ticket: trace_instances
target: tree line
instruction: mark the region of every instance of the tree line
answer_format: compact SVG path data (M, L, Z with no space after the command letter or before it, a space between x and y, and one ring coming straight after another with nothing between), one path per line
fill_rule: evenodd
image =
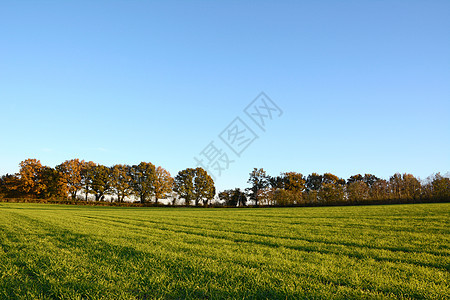
M119 164L109 167L89 161L74 159L65 161L54 168L42 165L38 159L26 159L19 164L20 169L17 174L7 174L0 177L0 198L25 198L101 202L117 202L134 201L159 205L164 198L169 204L231 206L284 206L387 203L445 202L450 200L450 179L437 173L424 180L419 180L411 174L395 174L386 180L371 174L356 174L346 180L330 173L321 174L313 173L307 176L296 172L284 172L277 176L270 176L261 168L255 168L249 175L248 182L251 186L244 190L237 188L216 193L214 181L203 168L188 168L181 171L174 177L165 169L148 162L142 162L137 165L127 165Z
M249 175L248 183L252 186L244 191L238 189L222 191L218 196L231 206L242 205L249 201L254 205L294 206L299 205L331 205L354 204L367 204L376 203L380 204L395 203L440 202L450 202L450 180L449 176L443 176L438 173L430 176L425 180L420 180L411 174L404 174L396 173L387 180L378 177L372 174L358 174L351 176L346 180L330 173L319 174L313 173L307 176L296 172L285 172L277 176L268 176L264 170L255 168Z
M74 159L68 160L58 165L54 168L43 166L38 159L26 159L19 164L19 173L3 175L0 179L0 197L9 198L62 199L121 202L137 199L141 203L152 202L157 205L160 199L166 198L182 198L188 206L192 202L196 205L209 205L216 193L213 179L201 168L188 168L181 171L173 178L169 172L161 166L157 167L149 162L142 162L137 165L129 165L119 164L109 167L89 161Z

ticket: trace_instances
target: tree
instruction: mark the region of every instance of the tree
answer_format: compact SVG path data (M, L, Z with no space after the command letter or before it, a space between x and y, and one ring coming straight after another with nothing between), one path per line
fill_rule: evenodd
M303 194L305 187L306 180L301 173L291 172L285 172L276 177L269 177L269 182L272 189L262 189L259 193L260 197L266 200L265 201L267 204L271 203L275 205L279 205L283 206L288 205L292 205L302 202Z
M223 201L225 206L236 206L236 203L233 203L232 200L232 190L224 190L218 194L219 199Z
M118 197L118 202L123 202L125 198L133 194L132 183L132 179L130 175L130 166L126 165L119 164L112 166L110 171L111 185L112 189Z
M174 179L172 178L170 173L165 169L160 166L156 169L155 191L155 204L157 204L159 199L160 199L167 196L172 190L174 182Z
M401 174L397 173L392 176L391 176L389 180L390 193L394 199L401 199L402 197L402 192L403 184L401 176Z
M88 173L90 185L90 191L95 197L95 201L99 201L103 199L105 195L109 194L112 191L111 169L103 165L97 165L92 167Z
M319 189L318 195L322 202L327 203L338 203L343 201L344 199L344 185L328 182L327 183L323 183L320 190Z
M277 190L268 186L267 187L259 189L257 193L258 200L258 204L267 205L273 205L274 203L274 192Z
M380 179L376 176L371 174L365 174L362 180L364 182L369 186L369 188L378 180Z
M261 168L260 169L254 168L254 169L249 175L248 184L249 182L252 186L251 187L246 189L248 193L250 199L254 201L255 205L258 206L259 202L259 198L262 190L268 187L269 185L269 177L267 176L265 171Z
M272 201L274 205L282 206L286 206L298 204L302 203L303 201L302 193L294 190L279 189L272 191Z
M300 173L292 172L282 173L285 182L284 186L285 191L280 191L274 194L275 198L276 205L291 205L298 204L303 202L303 193L306 187L306 180L304 176Z
M268 176L268 181L270 186L275 189L284 189L285 187L285 180L284 176L280 175L282 176L278 176L272 177L273 176Z
M243 206L246 204L247 200L246 194L239 189L241 188L236 188L233 190L231 189L222 191L219 195L219 199L225 201L225 205L228 206L232 207L239 206Z
M310 191L312 191L319 187L318 192L318 196L321 201L326 203L329 202L341 202L344 200L345 192L344 186L346 181L331 173L326 173L321 176L313 172L308 178L306 182L310 187Z
M437 173L432 181L432 194L434 199L440 201L449 201L450 199L450 178L446 177L444 177L438 173Z
M370 198L373 200L381 201L389 199L390 196L389 185L387 181L383 179L379 179L373 183L369 190Z
M364 177L360 174L356 174L356 175L349 176L351 177L347 179L347 184L351 184L351 183L359 181L363 181Z
M403 175L397 173L390 177L389 184L390 188L391 198L402 200L416 200L420 198L422 186L418 179L417 179L411 174L404 173Z
M139 198L141 203L145 203L148 200L155 195L156 171L155 167L152 163L142 162L138 165L132 166L130 169L131 182L133 189L135 193Z
M186 206L190 205L191 201L195 198L194 193L194 182L195 170L191 168L187 168L187 169L180 171L179 171L174 180L174 189L178 194L179 196L185 200L185 204Z
M38 159L26 159L19 164L20 168L19 175L21 186L21 191L26 194L31 194L37 197L45 188L45 187L41 179L41 171L43 167Z
M433 189L432 182L434 178L433 174L432 176L428 176L425 180L422 181L421 186L421 194L420 196L423 201L431 201L433 198Z
M304 194L303 198L305 202L306 203L310 204L314 204L318 203L319 195L318 197L318 192L319 191L311 189L313 190L305 191Z
M60 184L62 188L66 195L70 195L75 201L77 192L81 190L83 186L82 178L82 174L84 165L84 160L72 159L73 160L68 160L57 166L56 165L56 169L59 173L59 178Z
M338 184L338 183L340 180L341 179L337 176L331 173L325 173L322 177L322 184L328 184L326 183L334 184Z
M317 203L319 200L319 190L320 190L322 186L323 176L318 174L319 173L313 173L309 175L308 176L305 183L306 189L305 193L306 202L309 203Z
M232 195L233 201L235 201L237 202L237 206L245 206L247 202L247 198L245 192L241 191L240 188L236 188L233 193Z
M91 161L87 162L83 162L81 173L81 177L83 187L84 185L85 195L85 201L88 201L88 196L91 192L92 195L92 181L94 180L93 175L93 171L97 164Z
M420 198L421 190L421 185L420 181L411 174L406 174L406 173L402 175L403 182L404 194L404 198L410 200L417 200Z
M306 185L307 191L311 191L313 190L318 191L321 187L323 178L322 175L320 175L316 173L309 174L306 180Z
M174 185L174 189L181 197L185 199L186 206L187 205L194 201L196 207L201 200L205 206L213 198L215 194L214 180L207 174L207 172L203 169L199 167L195 169L188 168L179 172L175 178Z
M215 188L213 179L209 176L205 170L199 167L200 168L195 168L196 172L194 180L195 201L195 205L197 205L199 201L203 201L203 206L209 205L210 201L214 198L215 194Z
M369 186L364 182L361 180L354 181L350 181L350 182L347 187L348 196L348 200L353 203L360 201L369 199Z
M39 194L44 198L50 198L54 197L58 198L64 196L64 191L60 183L59 173L56 169L46 166L42 166L40 173L41 181L44 187Z
M306 181L304 177L301 173L291 172L285 172L287 173L282 173L284 184L284 189L290 191L292 191L300 193L304 191L305 187Z
M331 184L340 185L345 185L346 181L344 179L340 178L337 176L331 173L325 173L322 177L322 184L331 183Z
M18 174L7 174L0 177L0 199L2 195L8 198L13 198L18 197L22 195L21 188L21 181Z

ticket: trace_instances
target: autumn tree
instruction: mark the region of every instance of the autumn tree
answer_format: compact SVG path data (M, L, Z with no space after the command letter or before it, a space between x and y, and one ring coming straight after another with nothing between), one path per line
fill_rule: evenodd
M363 200L368 200L370 197L370 186L374 184L372 181L373 177L369 174L365 174L365 177L360 174L356 174L347 179L347 189L348 201L354 203ZM368 183L366 182L370 182L370 185Z
M77 193L83 188L82 174L84 165L84 160L75 159L71 159L64 162L56 167L56 169L59 173L59 180L65 194L71 196L75 201Z
M273 205L274 203L274 193L276 190L268 185L267 187L259 189L257 193L258 203L258 205Z
M389 183L385 180L383 179L379 179L373 183L369 190L370 198L372 200L383 201L389 199L390 195L389 187Z
M204 169L199 167L195 169L188 168L179 172L175 178L174 185L174 189L180 196L185 199L186 205L189 205L191 201L194 201L196 207L200 203L198 202L203 201L204 206L208 204L210 200L214 198L215 192L214 181L207 173Z
M343 201L345 196L345 190L344 186L346 181L331 173L326 173L322 175L322 180L321 185L319 189L318 195L321 201L326 203L331 202L337 203Z
M329 183L337 185L343 185L345 184L345 180L331 173L325 173L322 177L322 184L326 184Z
M22 195L21 188L21 182L18 174L7 174L0 177L0 199L2 195L3 196L8 198L12 198L19 197Z
M364 177L360 174L358 174L350 176L347 180L347 184L351 184L351 183L359 181L363 181Z
M312 190L307 190L304 192L303 199L304 202L310 204L317 204L319 201L319 194L318 190L316 190L310 189Z
M261 194L263 189L267 188L269 185L269 178L264 170L261 167L260 169L254 168L254 169L249 175L248 183L251 184L251 187L246 189L247 192L251 201L252 199L257 207L258 206L260 197Z
M125 198L133 194L132 181L130 170L130 166L126 165L118 164L111 167L110 173L111 185L112 189L117 196L119 202L123 202Z
M302 202L302 195L305 190L306 186L306 180L303 174L295 172L286 172L282 174L284 181L284 192L282 191L275 195L277 197L276 201L277 205L289 205L298 204ZM284 197L286 199L281 199Z
M411 174L406 173L402 175L404 194L404 199L415 200L416 200L420 199L421 189L421 185L420 181Z
M290 191L303 192L305 188L306 180L302 174L301 173L293 172L284 172L286 173L282 173L284 184L284 189Z
M37 196L46 188L42 181L41 175L41 171L43 167L40 160L34 159L26 159L19 164L20 168L19 175L21 186L21 191L26 194L30 194L36 196Z
M264 196L266 203L271 203L282 206L287 205L291 205L302 202L303 194L305 187L306 180L301 173L293 172L285 172L275 177L269 177L269 182L272 190L265 190L259 195ZM269 197L272 199L265 199Z
M165 197L171 192L173 188L174 180L170 173L165 169L160 166L156 169L155 190L155 204L157 204L159 199Z
M354 181L350 181L348 184L347 188L348 198L349 202L354 203L364 200L368 200L370 196L369 192L370 190L368 185L361 179L361 180Z
M278 189L272 191L271 195L273 204L279 206L288 206L296 204L299 204L303 202L302 193L299 192L294 190Z
M343 185L327 182L328 183L323 183L318 193L319 199L324 203L338 203L343 201L344 199L345 193L344 195L345 190Z
M39 160L33 159L28 159L20 163L19 180L19 186L14 187L14 189L19 191L24 194L31 195L40 198L44 198L59 197L64 195L64 191L59 181L60 177L59 172L53 168L41 164Z

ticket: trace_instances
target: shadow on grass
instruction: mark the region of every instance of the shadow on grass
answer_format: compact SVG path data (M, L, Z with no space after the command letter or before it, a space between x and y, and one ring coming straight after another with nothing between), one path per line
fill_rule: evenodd
M277 248L282 247L295 250L307 252L313 252L325 254L343 255L351 258L360 259L365 259L370 258L380 262L386 262L401 263L417 265L449 271L450 267L444 260L440 260L436 263L397 258L382 257L373 253L370 254L350 252L352 247L358 250L378 250L389 251L401 254L410 254L423 253L439 257L443 257L442 253L431 251L423 251L412 249L408 247L396 247L384 246L366 245L353 242L337 242L319 239L300 237L302 238L283 236L278 236L271 234L256 233L238 230L231 231L221 230L212 230L194 225L167 224L167 223L148 220L138 220L141 224L137 225L129 220L125 221L110 217L96 217L95 219L123 224L139 228L146 223L163 226L153 227L151 228L178 233L183 233L195 236L213 238L235 242L261 245L273 248ZM264 240L258 240L251 237L271 238L280 240L308 242L312 244L299 246L295 245L290 245ZM340 247L340 246L349 247L349 251L343 252L341 248L335 250L331 248L325 249L324 248L318 249L317 245L313 244L319 244ZM228 237L224 235L232 233L241 237Z
M62 227L26 216L20 215L20 223L25 223L30 228L39 228L39 234L33 233L34 237L40 237L41 241L36 240L25 246L26 241L19 235L8 229L8 240L0 243L23 247L20 251L10 251L6 258L9 268L15 267L16 275L3 277L0 283L0 298L11 299L59 299L63 298L76 299L156 299L206 299L243 298L243 290L228 289L229 278L222 278L223 274L220 270L216 273L196 266L192 262L141 251L127 245L115 245L100 239L96 239L86 234L77 233ZM285 299L289 296L275 287L251 286L250 282L244 282L248 289L245 293L246 298L259 299ZM162 280L153 280L162 274ZM224 282L223 286L218 286L216 282ZM217 285L210 284L213 279Z

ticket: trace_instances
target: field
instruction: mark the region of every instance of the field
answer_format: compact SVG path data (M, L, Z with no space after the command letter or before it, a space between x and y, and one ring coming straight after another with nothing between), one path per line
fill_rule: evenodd
M346 207L230 209L92 207L35 204L0 203L0 299L153 299L218 298L327 299L372 298L387 299L450 299L450 204L428 204Z

